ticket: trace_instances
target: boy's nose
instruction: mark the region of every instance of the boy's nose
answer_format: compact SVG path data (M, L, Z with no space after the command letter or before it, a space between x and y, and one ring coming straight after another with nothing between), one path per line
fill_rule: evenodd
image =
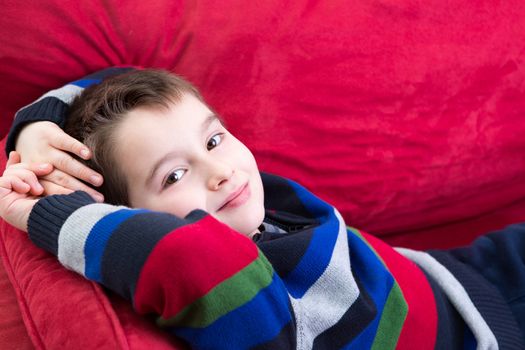
M219 189L226 182L231 178L234 172L233 168L227 164L220 162L215 162L212 164L210 164L209 171L210 171L208 179L208 188L215 191Z

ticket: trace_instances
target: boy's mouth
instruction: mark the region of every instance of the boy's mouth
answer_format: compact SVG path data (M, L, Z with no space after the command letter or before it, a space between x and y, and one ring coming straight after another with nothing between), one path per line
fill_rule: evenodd
M238 188L231 193L222 204L217 211L223 210L224 209L237 207L242 205L247 202L251 195L250 187L249 187L248 182Z

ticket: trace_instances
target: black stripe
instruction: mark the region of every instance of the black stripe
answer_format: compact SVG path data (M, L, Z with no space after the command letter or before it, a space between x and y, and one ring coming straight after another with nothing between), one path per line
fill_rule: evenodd
M188 225L201 219L208 214L201 211L194 211L183 220L173 215L165 213L153 212L138 214L123 222L113 233L108 241L102 260L102 280L104 285L131 301L134 294L139 275L143 266L149 255L159 241L165 236L175 229Z
M359 279L355 276L355 280L360 291L360 295L348 310L344 314L340 320L332 327L328 329L315 338L313 345L313 349L339 349L348 344L358 335L374 320L377 315L377 309L372 299L366 291Z
M265 196L264 203L267 210L283 211L294 214L301 217L312 218L312 214L308 211L300 200L296 195L294 190L286 179L279 176L261 172L261 178L262 178Z
M437 323L438 321L435 348L436 350L441 349L453 350L458 349L463 349L465 329L466 325L457 311L451 303L448 298L434 280L421 268L429 283L433 293L436 305L437 313Z
M277 239L256 242L258 246L270 262L275 270L281 278L285 278L294 269L304 256L305 253L308 248L313 235L313 228L302 232L286 234L276 234Z

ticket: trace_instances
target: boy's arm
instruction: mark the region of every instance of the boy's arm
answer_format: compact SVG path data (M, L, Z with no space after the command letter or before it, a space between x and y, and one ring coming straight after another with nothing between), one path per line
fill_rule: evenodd
M151 313L159 315L159 323L197 348L230 348L241 349L261 345L265 347L281 346L292 347L295 336L291 308L286 288L265 257L250 239L236 232L202 211L193 211L184 219L165 213L131 209L95 203L84 191L67 195L50 196L40 200L30 214L28 225L30 238L39 246L56 255L62 264L90 279L98 282L130 300L136 311L142 314Z
M6 142L6 154L15 149L17 139L24 126L37 121L49 121L57 124L60 128L64 127L68 107L74 98L79 94L87 87L99 82L105 78L114 75L121 74L134 68L127 67L112 67L94 73L80 79L67 84L58 89L52 90L48 92L35 101L19 110L16 114Z
M44 187L46 194L66 194L76 190L86 191L99 201L103 201L103 195L87 185L100 186L103 181L102 176L78 160L74 156L87 160L91 157L91 152L84 144L65 133L61 128L65 125L68 107L72 100L86 88L110 76L124 73L134 68L118 68L114 67L102 70L47 93L33 103L23 108L17 113L6 143L6 151L9 152L14 149L20 154L24 163L49 162L54 166L54 170L45 177L41 178L41 183Z

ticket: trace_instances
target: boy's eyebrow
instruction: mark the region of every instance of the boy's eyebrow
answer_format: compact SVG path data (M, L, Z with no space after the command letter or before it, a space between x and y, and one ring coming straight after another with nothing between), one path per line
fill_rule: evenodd
M178 153L174 151L166 154L154 163L154 165L149 173L148 177L146 179L146 187L148 187L153 179L154 175L162 164L166 161L172 158L178 154ZM202 122L201 127L201 133L205 132L213 122L221 120L216 114L211 114Z
M220 121L220 119L217 114L213 113L214 114L209 115L203 122L201 126L201 131L204 132L212 123L216 121Z

